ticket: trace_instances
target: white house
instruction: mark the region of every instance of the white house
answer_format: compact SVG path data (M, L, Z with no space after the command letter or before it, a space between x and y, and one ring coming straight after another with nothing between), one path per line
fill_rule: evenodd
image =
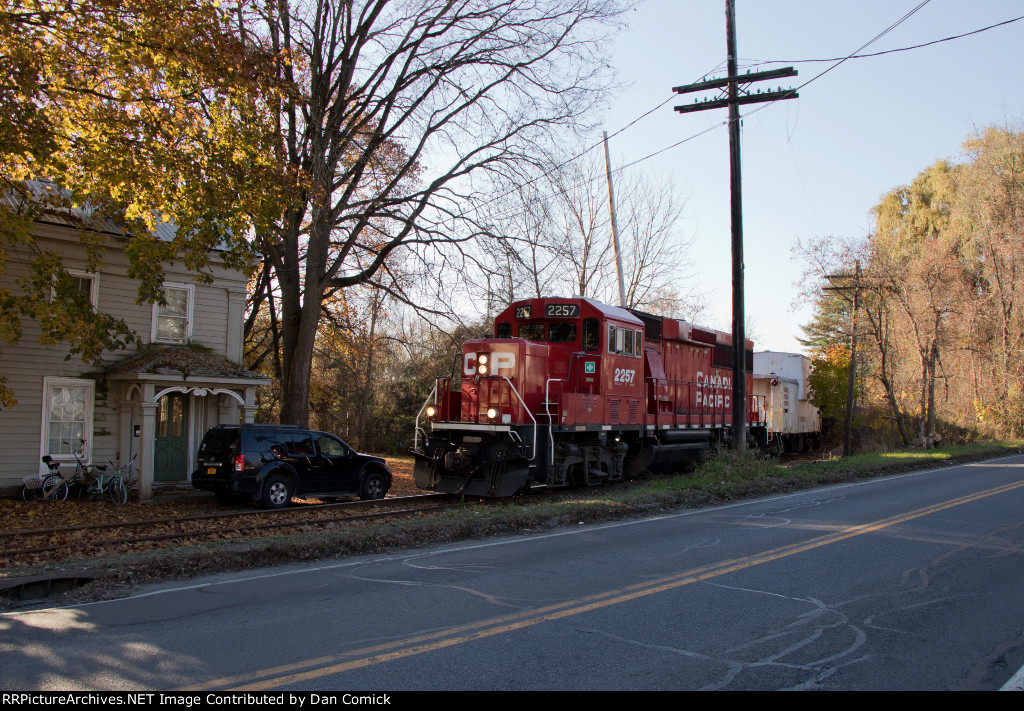
M166 305L136 303L138 282L128 277L124 235L115 223L94 218L81 209L50 213L36 221L34 235L39 246L61 254L66 268L98 310L123 319L143 342L125 350L104 352L102 366L83 362L76 355L65 361L68 347L39 344L39 324L22 318L22 337L16 345L0 344L0 371L18 404L0 412L0 490L10 493L20 489L24 478L46 469L40 458L47 453L67 467L73 464L78 439L86 439L91 463L125 463L137 454L138 493L142 501L151 498L154 485L186 483L190 476L196 450L207 428L218 423L253 421L256 388L270 381L241 367L246 279L243 273L218 267L214 254L214 281L201 285L182 265L166 265ZM26 272L32 256L28 246L7 246L7 265L0 277L6 287L16 291L16 278ZM83 222L103 239L103 264L97 273L85 272L86 258L79 239ZM167 238L174 227L162 224L158 237Z

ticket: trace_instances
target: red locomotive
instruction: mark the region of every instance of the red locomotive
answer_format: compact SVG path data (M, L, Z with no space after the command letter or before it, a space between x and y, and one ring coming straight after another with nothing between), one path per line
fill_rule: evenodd
M496 317L494 337L466 341L452 377L440 377L416 420L415 471L416 486L433 491L503 497L534 487L590 486L621 480L642 470L680 470L714 443L731 440L732 336L678 321L577 297L528 299L514 303ZM757 398L747 396L748 439L757 447L765 442L765 425ZM752 341L745 342L747 393L752 391Z

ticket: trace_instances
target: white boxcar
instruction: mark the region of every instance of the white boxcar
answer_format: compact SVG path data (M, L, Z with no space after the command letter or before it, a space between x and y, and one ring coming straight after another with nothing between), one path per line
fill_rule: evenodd
M811 359L803 354L769 351L754 353L753 395L758 396L759 405L765 409L770 449L776 454L784 452L801 452L816 448L820 445L821 422L818 408L811 402L807 385L811 368Z

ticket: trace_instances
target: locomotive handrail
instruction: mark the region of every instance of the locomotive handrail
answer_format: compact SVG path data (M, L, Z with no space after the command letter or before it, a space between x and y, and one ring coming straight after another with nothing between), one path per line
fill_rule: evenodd
M418 440L418 435L420 431L419 422L420 416L426 408L432 397L434 399L436 405L437 393L437 380L435 380L434 386L431 392L425 400L416 416L414 424L414 450L419 451Z
M537 442L536 444L537 428L537 422L536 420L523 399L511 381L507 376L501 376L507 383L522 405L524 410L533 422L533 431L532 452L528 461L533 461L536 456Z
M545 381L545 399L544 403L545 409L545 414L548 420L548 424L550 449L550 454L549 461L554 462L554 447L553 424L553 418L550 409L550 383L559 379L550 378ZM569 370L571 373L571 359Z
M545 381L545 397L544 402L545 414L548 418L550 435L552 428L552 415L550 411L550 383L555 382L559 382L571 384L574 364L579 357L592 357L596 359L602 358L602 354L597 353L579 352L574 352L570 354L569 364L565 378L550 378ZM579 393L578 385L573 392ZM559 394L564 395L566 391L562 390Z
M550 411L551 400L550 399L550 384L553 382L571 383L571 377L573 373L573 364L578 361L578 357L592 357L596 359L601 359L604 354L589 352L571 352L569 364L565 377L561 379L557 378L550 378L545 381L545 395L544 402L545 414L548 418L549 440L551 447L550 461L553 461L554 457L553 417ZM564 389L559 395L565 395ZM578 394L578 385L576 391ZM593 390L591 387L591 394Z

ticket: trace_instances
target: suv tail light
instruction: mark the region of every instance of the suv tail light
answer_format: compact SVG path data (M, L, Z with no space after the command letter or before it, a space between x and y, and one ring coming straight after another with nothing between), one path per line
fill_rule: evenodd
M236 472L242 472L244 469L245 459L244 454L239 454L234 458L233 465L233 470Z

